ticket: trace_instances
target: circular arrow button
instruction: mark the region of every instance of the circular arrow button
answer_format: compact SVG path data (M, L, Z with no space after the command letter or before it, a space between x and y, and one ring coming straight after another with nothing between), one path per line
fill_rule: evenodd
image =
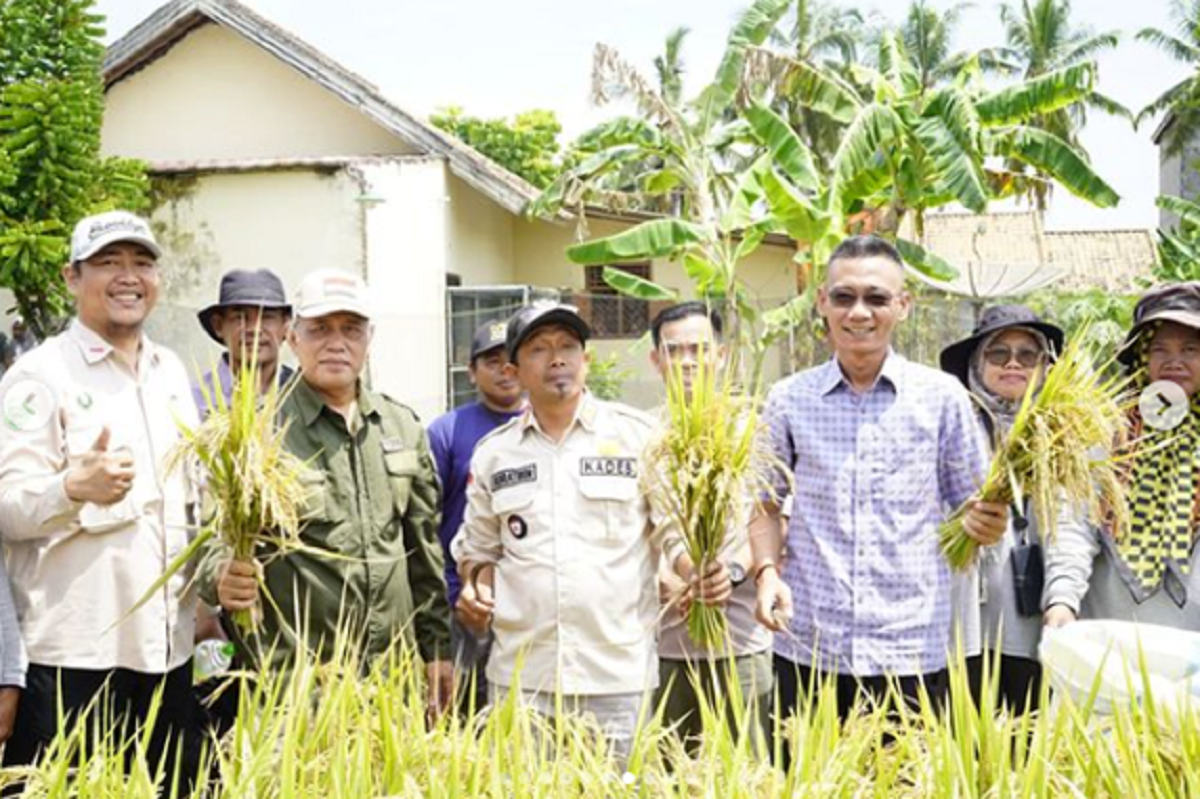
M1173 429L1181 423L1188 413L1189 401L1185 392L1177 383L1166 380L1160 380L1149 385L1140 395L1138 405L1144 423L1151 428L1164 431Z

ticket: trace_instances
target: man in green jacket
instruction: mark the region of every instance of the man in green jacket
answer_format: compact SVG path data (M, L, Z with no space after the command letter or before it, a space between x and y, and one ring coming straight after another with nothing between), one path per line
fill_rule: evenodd
M452 675L449 657L449 613L438 532L439 484L424 432L411 409L365 387L360 380L373 332L365 283L357 275L324 268L305 277L295 302L295 321L288 338L300 365L299 381L284 402L280 414L287 424L286 447L310 467L304 479L308 494L301 537L307 549L265 558L261 565L231 560L226 553L214 552L205 560L200 577L201 596L230 612L260 606L263 617L255 646L246 652L253 657L270 652L270 666L287 668L298 645L293 631L304 630L303 644L320 659L332 657L336 636L352 634L365 663L385 652L400 639L415 645L426 664L431 709L440 713L452 698ZM257 572L259 568L271 601L259 603Z

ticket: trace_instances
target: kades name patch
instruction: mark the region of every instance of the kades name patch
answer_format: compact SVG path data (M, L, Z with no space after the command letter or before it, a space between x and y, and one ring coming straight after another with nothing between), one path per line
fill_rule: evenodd
M537 481L537 464L530 464L515 468L500 470L493 474L491 480L491 488L493 492L525 483L532 483Z
M586 457L580 459L580 474L585 477L598 476L616 476L634 478L638 477L637 459L629 457Z

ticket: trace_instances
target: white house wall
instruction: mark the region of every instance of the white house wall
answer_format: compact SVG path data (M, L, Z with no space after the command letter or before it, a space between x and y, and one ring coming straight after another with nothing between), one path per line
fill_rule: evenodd
M281 276L291 296L303 276L315 268L332 266L361 272L362 265L362 234L358 182L345 172L322 173L300 171L292 172L255 172L207 175L175 183L169 199L157 208L151 220L165 252L162 261L163 286L158 308L151 314L149 335L177 350L189 368L210 366L221 350L202 331L196 318L197 311L217 300L220 276L230 269L269 268Z
M517 265L514 260L514 225L518 218L451 174L448 181L449 217L448 270L461 278L463 285L491 286L513 283Z
M586 284L584 268L572 263L565 256L565 249L577 241L576 225L517 219L514 223L515 283L579 290ZM767 307L775 307L796 296L796 267L793 261L794 250L790 247L764 244L741 265L739 275L752 294ZM646 342L623 339L595 340L590 346L593 358L606 358L615 354L628 375L623 385L625 402L647 409L661 401L662 386L648 359L648 346ZM684 300L694 297L691 284L680 265L662 258L652 262L651 275L654 281L678 291ZM629 228L632 224L605 219L588 220L586 235L588 239L613 235ZM768 380L781 376L780 359L769 359L766 366Z
M445 276L447 271L450 199L446 166L440 159L362 167L371 200L367 205L367 277L377 314L371 362L373 384L414 408L426 423L445 410L447 373Z
M192 31L157 61L108 88L101 147L106 154L130 156L153 162L343 155L406 154L414 151L406 143L369 120L362 113L257 46L213 23Z

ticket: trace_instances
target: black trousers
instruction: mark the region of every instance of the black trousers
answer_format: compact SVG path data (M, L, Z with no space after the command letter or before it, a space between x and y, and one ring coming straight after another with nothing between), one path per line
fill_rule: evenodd
M57 733L60 712L69 728L93 700L98 700L89 717L89 724L99 718L110 724L120 725L118 742L138 733L148 716L154 694L161 686L162 696L147 753L151 769L165 756L168 785L178 757L182 785L193 784L199 764L199 746L194 725L195 697L192 690L192 665L190 661L166 674L147 674L126 669L98 670L63 668L34 664L29 665L12 736L4 747L3 766L33 765Z
M1042 677L1042 668L1039 662L1026 658L1001 654L998 659L993 660L993 668L999 668L997 707L1002 706L1014 713L1023 714L1039 709ZM983 691L983 657L996 658L992 653L986 655L967 658L966 663L969 686L973 700L979 705Z
M792 714L811 688L815 693L830 688L836 692L836 701L839 718L844 721L860 697L876 702L884 702L890 685L894 684L901 698L911 707L917 707L922 686L934 707L939 709L944 706L948 687L948 671L944 669L925 674L897 676L859 676L839 674L834 675L793 662L777 655L774 660L776 681L780 700L779 713L784 718Z

